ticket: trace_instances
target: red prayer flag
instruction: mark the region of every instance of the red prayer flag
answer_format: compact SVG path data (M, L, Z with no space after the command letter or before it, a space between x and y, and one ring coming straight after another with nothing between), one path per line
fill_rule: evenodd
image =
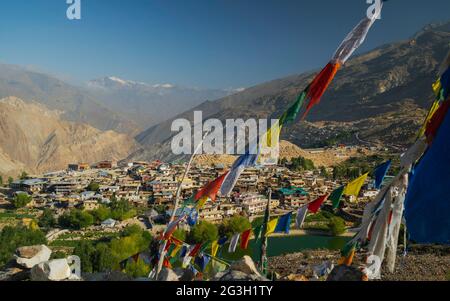
M431 144L439 129L445 118L450 106L450 99L448 99L442 103L435 113L432 118L427 125L426 129L425 134L426 135L428 144Z
M163 262L163 266L167 268L172 269L172 265L171 264L167 257L165 257Z
M321 206L327 199L329 195L327 194L323 196L310 203L308 206L308 210L313 213L317 213L319 210Z
M206 186L197 192L194 198L196 202L197 201L203 197L207 196L214 202L216 199L218 193L225 178L229 172L230 171L228 171L215 180L206 185Z
M197 255L201 248L201 244L197 244L192 250L189 255L191 257L195 257Z
M240 245L241 249L245 249L244 250L248 248L248 244L249 244L250 237L252 230L250 229L241 234L241 243Z
M305 112L302 118L303 120L313 106L319 103L321 98L330 84L334 78L337 72L341 66L339 62L333 63L329 62L322 70L314 79L308 88L308 92L307 97L310 99Z

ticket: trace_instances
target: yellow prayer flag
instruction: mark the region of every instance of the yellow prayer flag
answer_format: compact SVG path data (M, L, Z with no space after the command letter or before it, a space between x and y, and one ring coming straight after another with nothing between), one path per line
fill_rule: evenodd
M258 163L265 165L272 165L277 164L279 156L279 145L280 135L282 127L278 120L265 134L260 137L260 148L259 152Z
M353 196L358 197L360 190L369 174L370 173L366 173L352 182L347 185L345 189L343 194L347 195L348 196Z
M215 257L218 251L219 247L218 241L217 240L213 242L212 243L211 250L211 254L214 258Z
M203 207L206 203L207 202L209 197L207 196L202 197L198 202L197 205L198 209L204 208Z
M432 118L440 106L440 102L439 101L435 101L433 104L433 105L428 114L426 119L419 132L418 137L418 138L422 137L425 133L428 123Z
M442 88L442 85L440 79L438 79L432 86L433 91L438 98L440 93L440 92Z
M272 221L268 222L267 227L266 235L268 235L274 232L278 222L279 218L275 218L277 219L271 220Z
M182 247L182 245L176 245L176 246L172 251L170 255L170 257L175 257Z

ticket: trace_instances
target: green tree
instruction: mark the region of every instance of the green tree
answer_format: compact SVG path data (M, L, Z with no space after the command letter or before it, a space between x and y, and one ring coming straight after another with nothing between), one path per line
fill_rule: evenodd
M133 277L133 278L146 277L149 275L150 271L150 266L145 263L142 259L138 259L137 263L133 261L127 265L125 269L125 273Z
M33 245L46 244L47 242L45 235L42 231L38 230L33 230L26 227L21 226L15 227L7 226L0 231L0 267L12 259L14 253L17 248L20 247Z
M237 233L241 233L251 228L251 224L248 219L248 218L241 216L237 215L223 221L219 228L220 230L220 235L223 236L231 237L233 235Z
M126 200L122 199L118 201L116 200L111 202L111 215L114 219L122 221L128 219L133 218L137 213L135 209L131 207L130 203Z
M182 240L180 241L185 241L187 236L187 234L185 230L181 229L176 229L172 235L177 239Z
M85 228L86 228L94 224L94 217L89 213L84 211L78 210L72 210L68 213L66 213L59 218L58 222L62 227L67 228L79 230Z
M94 217L96 222L99 223L100 223L106 220L112 216L111 209L103 205L100 206L100 207L95 210L94 209L91 213Z
M44 209L43 213L39 219L38 225L41 227L47 228L51 228L55 226L56 224L56 220L52 211L53 210L48 209Z
M328 225L332 235L337 236L342 234L345 233L346 229L344 220L342 218L338 217L333 217L331 218L330 219Z
M4 182L3 183L3 178L4 177L0 176L0 186L3 186Z
M32 201L32 197L25 193L18 193L13 199L11 203L16 208L22 208L24 207Z
M94 271L100 272L104 272L113 270L116 266L118 263L118 261L113 254L111 248L105 243L100 243L96 246L96 250L91 260L92 260L92 264Z
M142 228L138 225L134 224L133 225L129 225L122 231L121 236L124 237L131 236L136 234L137 235L141 235L143 232Z
M217 226L211 223L205 221L201 221L201 222L195 225L192 229L190 233L188 238L191 243L202 243L216 240L218 236L218 230Z
M91 241L83 240L75 247L75 248L73 253L80 258L82 272L86 273L90 273L94 272L93 264L92 260L96 251L95 247Z
M95 182L91 182L86 188L87 191L91 191L98 192L100 188L100 185L99 184Z
M11 185L14 181L13 177L8 177L8 185Z

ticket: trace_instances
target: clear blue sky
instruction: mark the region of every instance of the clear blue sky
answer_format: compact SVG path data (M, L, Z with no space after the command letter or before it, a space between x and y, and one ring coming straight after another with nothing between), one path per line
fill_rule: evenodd
M269 80L321 67L326 63L342 39L364 15L368 6L364 0L155 0L82 0L82 21L70 21L66 19L66 0L1 0L0 5L0 62L28 66L78 82L109 75L152 83L173 83L182 85L213 88L246 87ZM407 38L429 22L450 20L450 0L389 0L384 7L383 17L374 27L361 51L366 51L389 42Z

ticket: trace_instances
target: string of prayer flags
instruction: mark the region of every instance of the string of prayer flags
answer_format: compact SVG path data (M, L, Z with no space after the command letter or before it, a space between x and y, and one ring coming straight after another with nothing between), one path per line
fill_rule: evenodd
M244 154L239 157L234 163L225 179L224 180L220 189L221 196L228 196L232 191L237 182L238 179L246 167L254 166L256 163L258 155L254 154Z
M308 211L308 206L305 205L305 206L300 207L298 210L296 220L296 226L299 230L301 228L307 215Z
M335 52L332 59L318 75L314 79L307 89L307 98L310 99L302 119L304 119L312 107L318 104L324 93L334 78L337 72L340 68L363 43L370 29L381 12L381 9L370 17L366 17L361 21L358 24L346 37Z
M208 184L203 188L196 193L194 199L197 201L206 197L209 197L214 203L215 201L218 193L226 176L227 176L228 172L227 172L222 175L213 181Z
M241 236L241 243L240 245L241 249L247 250L249 242L252 231L252 229L250 229L245 231L244 231Z
M292 212L289 212L289 213L285 215L280 218L279 219L275 229L274 232L279 233L286 232L284 233L289 234L290 230L290 226L291 222Z
M228 252L230 253L234 253L238 244L240 236L240 233L238 233L234 235L233 236L231 239L229 246Z
M325 195L320 197L314 201L309 204L308 206L308 210L313 213L317 213L322 205L327 199L329 195L327 194Z
M279 218L276 218L272 220L267 223L267 227L266 236L274 232L278 223Z
M374 172L375 182L375 187L376 189L380 189L383 181L391 165L391 160L388 160L388 161L382 164L376 168Z
M348 184L347 185L344 190L344 194L348 196L353 196L358 197L361 189L369 174L370 173L366 173Z
M345 186L340 186L340 187L336 189L332 192L328 198L332 203L333 204L333 208L335 209L339 208L339 207L343 193L344 193Z

